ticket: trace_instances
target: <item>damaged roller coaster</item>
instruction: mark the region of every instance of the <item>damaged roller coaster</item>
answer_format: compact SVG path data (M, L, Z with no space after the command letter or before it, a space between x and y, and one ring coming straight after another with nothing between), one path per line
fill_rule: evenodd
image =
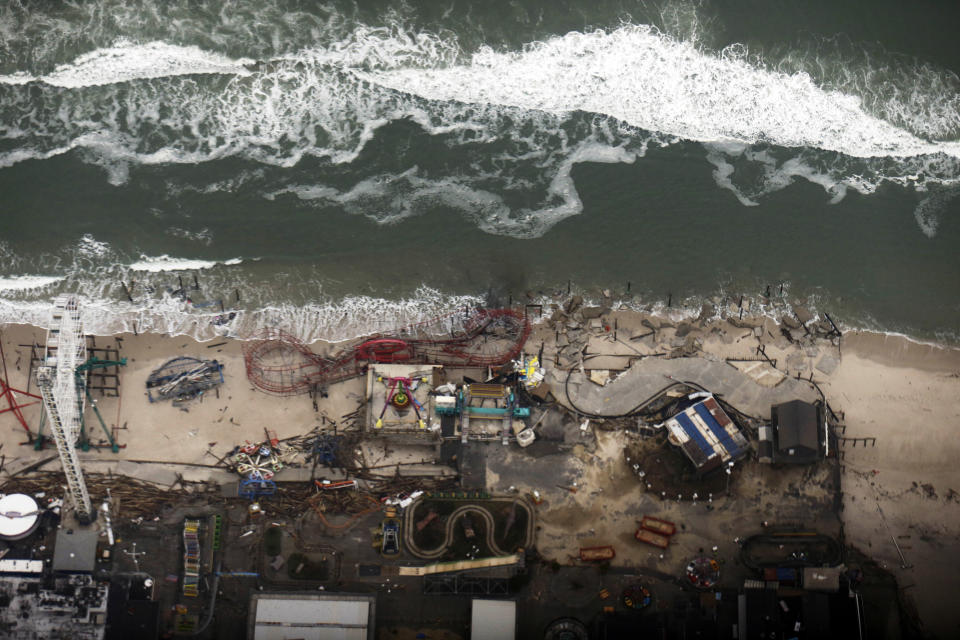
M459 311L405 327L389 334L378 334L370 336L330 357L320 356L292 335L276 329L264 329L245 342L243 351L248 378L259 390L278 395L293 395L306 393L313 389L364 374L368 363L417 363L462 367L503 365L517 357L530 333L530 323L524 314L512 309L476 309Z
M207 390L224 383L223 366L216 360L202 360L191 357L178 357L169 360L151 373L146 382L149 401L153 402L172 399L175 404L191 400L203 394Z

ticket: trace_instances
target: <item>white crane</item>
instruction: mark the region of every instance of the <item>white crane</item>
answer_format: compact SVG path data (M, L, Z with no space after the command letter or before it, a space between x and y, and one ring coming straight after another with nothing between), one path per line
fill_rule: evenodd
M83 476L76 449L76 443L80 434L84 405L83 380L76 375L77 366L86 361L86 342L84 338L79 305L75 297L64 294L55 300L50 326L47 335L43 364L37 368L36 375L53 437L59 454L66 479L70 498L78 521L82 524L88 524L96 517Z

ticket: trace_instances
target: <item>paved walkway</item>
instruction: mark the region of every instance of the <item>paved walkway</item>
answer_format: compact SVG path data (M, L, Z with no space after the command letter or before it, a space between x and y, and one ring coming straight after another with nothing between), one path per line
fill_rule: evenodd
M583 411L612 416L627 413L674 382L693 382L714 393L743 413L769 419L771 406L796 399L812 402L819 399L819 395L809 382L788 378L775 387L763 387L727 362L696 358L678 358L672 359L646 358L633 364L630 368L602 387L590 381L578 371L574 371L569 380L569 392L571 401ZM567 375L564 371L550 370L547 375L554 394L560 401L565 403L564 385Z

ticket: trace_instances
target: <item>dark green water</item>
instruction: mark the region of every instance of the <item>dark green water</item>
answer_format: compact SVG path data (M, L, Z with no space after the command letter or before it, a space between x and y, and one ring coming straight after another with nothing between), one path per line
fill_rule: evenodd
M505 301L565 291L569 281L588 294L607 288L643 307L667 301L698 308L701 298L785 291L848 324L955 342L960 311L960 80L960 52L953 39L960 12L955 3L830 2L406 3L316 5L303 2L145 2L102 0L75 5L10 2L0 10L0 198L0 310L3 320L43 321L48 300L59 292L78 291L86 301L88 326L103 331L134 327L213 336L208 317L218 306L196 309L168 292L197 278L202 288L188 295L243 311L230 328L240 335L263 324L283 324L305 337L345 337L490 296ZM134 282L132 304L120 284Z

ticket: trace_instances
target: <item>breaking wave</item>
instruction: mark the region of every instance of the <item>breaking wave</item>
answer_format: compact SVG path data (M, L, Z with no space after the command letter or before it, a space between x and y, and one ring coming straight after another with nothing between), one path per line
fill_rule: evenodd
M57 87L76 89L137 80L185 75L218 74L249 75L248 66L255 62L249 59L234 60L214 53L203 51L196 46L185 47L159 42L136 44L120 40L113 46L81 55L70 64L58 66L51 74L37 77L21 72L5 76L0 75L0 83L20 85L32 82L40 82Z
M265 327L280 327L308 343L320 340L335 342L395 329L468 307L473 307L483 303L479 297L464 295L451 295L423 286L409 297L396 300L365 296L349 296L324 302L301 304L279 304L253 309L197 309L180 299L170 296L130 303L80 296L85 330L92 335L111 335L123 333L154 333L173 336L185 335L204 341L227 336L245 339ZM0 296L0 324L15 323L44 327L48 326L51 309L49 300L17 300Z
M610 116L638 128L702 142L733 141L748 143L765 142L786 147L811 147L857 157L903 157L941 153L960 158L960 143L933 143L922 140L907 131L864 112L858 97L819 88L806 73L782 74L753 66L736 46L712 56L690 43L674 40L649 25L627 25L613 31L572 33L528 46L523 52L502 53L488 48L473 54L468 64L429 70L404 69L362 74L376 83L433 100L502 105L561 114L579 110Z
M960 172L960 143L957 139L960 84L955 75L932 67L863 63L858 76L844 75L843 57L824 48L781 55L771 64L739 44L712 50L702 43L696 18L679 9L656 25L627 23L599 30L554 35L519 47L474 45L483 27L425 30L402 9L389 9L375 25L359 10L319 5L313 13L292 10L281 2L226 5L210 0L199 9L186 1L160 6L102 2L43 13L12 10L0 18L0 48L8 54L0 81L0 168L70 153L105 169L110 184L124 185L138 167L196 164L237 157L276 170L256 182L266 198L290 194L304 202L334 204L387 225L436 205L460 214L490 233L534 238L583 208L570 171L581 162L631 162L653 145L700 142L717 184L748 206L799 179L821 185L831 202L839 202L850 189L869 194L885 181L921 189L957 183ZM401 156L398 169L379 166L363 154L387 125L409 122L454 153L430 167ZM350 164L354 183L336 182L337 167ZM291 171L311 161L316 168L310 181ZM232 188L229 180L197 187L201 192ZM64 62L66 46L85 50Z
M201 260L142 255L133 261L109 244L87 235L56 252L43 255L20 255L0 241L0 260L10 268L29 269L38 263L50 265L60 276L0 275L0 324L21 323L47 327L51 309L50 300L62 293L76 294L83 305L85 329L95 335L141 332L191 336L204 341L227 335L244 338L267 326L279 326L308 342L318 340L339 341L405 326L468 306L482 305L481 297L446 293L424 285L393 299L334 291L317 271L300 274L284 273L281 279L271 266L267 275L257 274L258 259Z
M18 275L4 277L0 276L0 291L11 291L40 289L62 280L62 277L52 276Z
M241 264L242 260L238 258L229 259L221 262L205 260L173 258L165 254L160 256L152 257L141 255L141 259L130 264L128 268L132 271L152 272L156 273L168 271L192 271L212 268L219 264L227 266Z

